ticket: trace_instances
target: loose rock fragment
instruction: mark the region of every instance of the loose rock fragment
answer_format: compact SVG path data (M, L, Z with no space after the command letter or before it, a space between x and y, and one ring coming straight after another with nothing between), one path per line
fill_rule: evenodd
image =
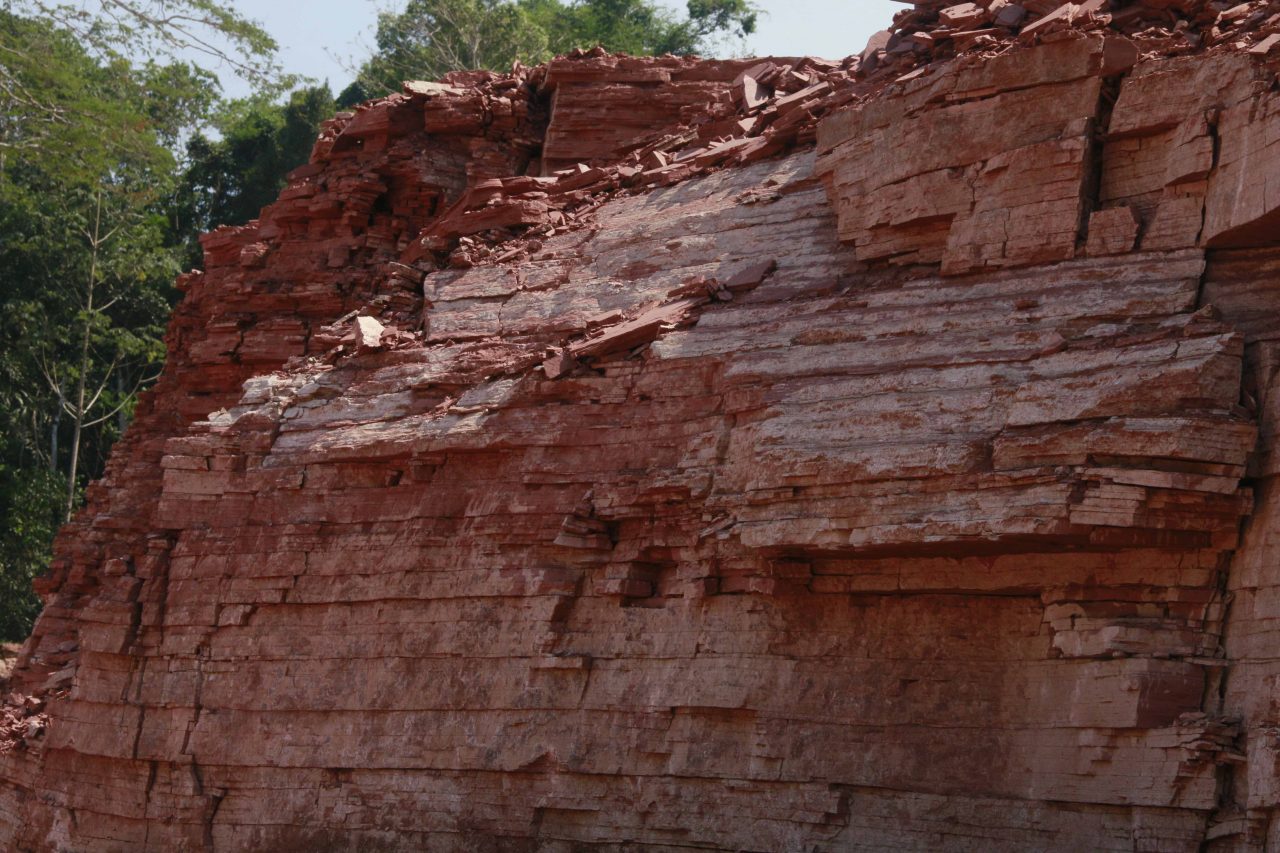
M366 316L359 316L354 321L356 343L358 350L373 350L381 348L383 335L385 330L384 326L374 318Z

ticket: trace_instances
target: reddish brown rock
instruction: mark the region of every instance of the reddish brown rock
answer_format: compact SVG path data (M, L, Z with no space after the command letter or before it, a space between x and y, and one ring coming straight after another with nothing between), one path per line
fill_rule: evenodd
M455 74L329 121L309 162L255 224L206 236L206 271L183 276L166 370L38 585L47 605L13 672L0 714L0 846L18 850L571 849L1266 850L1277 825L1275 502L1280 249L1273 247L1271 70L1261 45L1277 26L1266 5L919 2L856 58L725 62L580 54L511 75Z
M545 170L552 171L581 162L611 162L661 131L679 124L687 110L703 110L709 103L728 96L738 76L759 64L757 60L711 61L693 65L675 58L654 60L604 55L579 59L558 59L547 65L544 86L552 92L553 108L561 113L561 120L548 129L543 154ZM759 80L747 74L739 84L740 91L749 84L746 104L750 109L765 101Z
M1095 210L1089 217L1087 253L1092 256L1123 254L1132 251L1135 247L1141 223L1133 208L1126 206Z

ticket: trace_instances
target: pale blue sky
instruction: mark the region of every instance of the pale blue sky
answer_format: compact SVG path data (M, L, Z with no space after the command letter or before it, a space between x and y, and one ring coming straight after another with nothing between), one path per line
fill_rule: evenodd
M340 90L350 79L344 65L364 59L372 42L372 26L378 9L404 6L391 0L232 0L243 14L260 22L281 44L280 58L285 70L323 80L327 78L335 91ZM810 55L836 59L862 50L871 34L888 26L894 12L904 7L891 0L756 0L763 11L757 31L743 47L730 45L728 53L759 55ZM228 94L243 94L245 89L232 78L223 80ZM675 8L684 8L680 0L659 0Z

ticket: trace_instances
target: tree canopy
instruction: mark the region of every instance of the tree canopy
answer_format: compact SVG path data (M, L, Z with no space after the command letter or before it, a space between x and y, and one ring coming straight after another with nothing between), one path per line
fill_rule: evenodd
M274 44L261 30L208 0L108 1L98 5L0 1L0 425L0 637L21 637L37 609L29 580L47 564L53 532L73 509L88 478L99 475L108 450L126 424L138 391L155 377L163 359L163 334L175 295L171 282L180 270L188 235L176 233L173 210L183 174L182 141L207 122L218 99L215 74L173 54L195 50L230 61L270 92L283 84L269 60Z
M196 236L224 224L241 224L257 217L260 209L275 200L291 170L307 162L321 123L335 112L334 99L327 85L299 87L282 103L266 94L227 103L211 120L212 132L198 131L186 143L187 161L174 208L175 230L186 240L186 265L195 267L201 262Z
M649 0L416 0L410 0L402 12L384 12L378 16L374 53L359 69L353 84L338 97L343 107L397 90L406 79L437 79L452 71L481 69L507 71L515 60L530 65L576 49L601 45L611 51L643 55L673 54L686 55L708 51L719 37L746 36L755 31L757 12L749 0L689 0L686 15L682 17Z

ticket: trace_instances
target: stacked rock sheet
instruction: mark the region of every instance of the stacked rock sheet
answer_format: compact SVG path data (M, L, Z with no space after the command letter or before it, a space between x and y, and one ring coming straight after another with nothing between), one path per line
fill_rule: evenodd
M509 74L455 73L335 117L279 199L254 222L205 236L205 270L183 276L165 370L38 584L47 605L11 676L0 717L0 848L27 851L581 850L585 849L1262 851L1280 846L1280 501L1275 437L1280 420L1280 127L1278 3L919 3L848 60L636 58L584 52Z

